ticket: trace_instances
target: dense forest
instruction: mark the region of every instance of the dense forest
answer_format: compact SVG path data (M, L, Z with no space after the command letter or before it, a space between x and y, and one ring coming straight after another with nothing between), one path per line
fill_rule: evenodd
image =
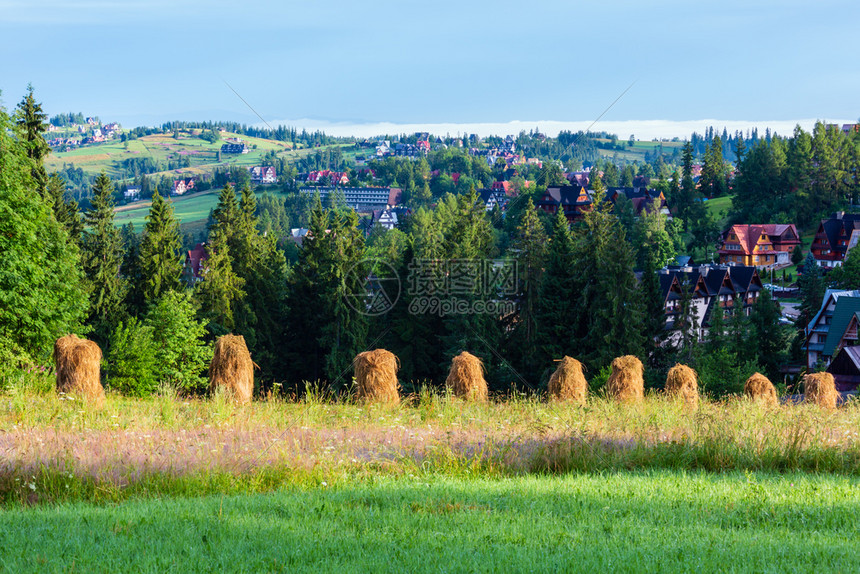
M6 372L46 364L54 338L69 332L85 335L103 347L106 385L128 394L148 394L167 383L186 393L202 392L212 339L224 333L243 334L259 368L260 388L303 392L309 384L334 393L349 386L352 358L364 349L386 347L399 357L404 388L441 384L449 359L464 349L483 358L491 388L498 392L537 390L544 385L553 360L571 354L584 362L598 388L611 358L630 353L646 359L648 382L658 387L675 360L697 367L705 390L716 393L737 391L743 375L759 369L779 379L779 366L788 360L794 331L780 323L779 307L765 290L750 312L713 317L708 340L699 345L685 337L667 340L657 269L680 253L712 250L721 229L703 207L702 198L735 192L734 217L760 217L763 222L807 210L813 216L855 198L857 140L821 126L811 136L799 130L789 138L737 139L737 174L733 181L722 138L713 134L703 152L700 178L693 182L694 144L684 144L678 166L659 154L643 165L594 161L589 187L598 190L644 175L668 195L675 218L669 220L657 211L636 216L628 202L600 203L575 224L534 208L546 186L565 182L564 164L587 156L589 138L565 133L546 147L536 134L521 134L518 145L533 146L535 154L571 152L514 174L456 148L440 149L419 160L387 158L369 162L378 182L400 185L412 210L396 230L364 229L354 210L293 193L285 199L255 194L249 183L226 174L217 183L219 198L207 228L205 273L191 287L183 271L179 225L162 189L152 186L152 204L143 232L114 225L115 184L104 173L93 181L89 203L84 209L66 194L64 178L44 170L46 117L30 91L11 115L0 112L0 208L9 215L0 221L3 304L0 308L0 356ZM506 212L488 212L475 191L502 178L519 184ZM370 312L367 278L399 286L383 313ZM804 293L818 298L825 284L812 265ZM309 229L300 248L284 236L298 223ZM779 166L765 192L761 165ZM336 168L338 157L319 155L319 161ZM690 303L684 300L680 325L689 320ZM456 302L456 313L439 305L440 298ZM836 177L829 172L830 151L835 153ZM838 280L849 284L855 276L843 272ZM515 268L513 278L498 271ZM349 166L359 183L363 175Z

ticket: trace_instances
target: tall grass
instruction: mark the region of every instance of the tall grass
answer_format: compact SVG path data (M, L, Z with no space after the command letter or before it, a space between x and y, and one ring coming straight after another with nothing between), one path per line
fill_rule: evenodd
M241 408L217 393L211 398L186 398L165 387L154 398L134 399L109 394L104 409L92 409L75 397L42 392L18 384L0 396L0 477L0 499L8 503L33 503L62 500L113 500L147 494L265 491L279 485L387 475L508 476L633 469L785 471L808 471L860 476L860 407L854 402L832 412L810 405L795 405L766 410L738 397L720 401L703 400L697 413L688 412L682 404L652 393L639 405L622 405L597 395L584 407L548 402L530 394L484 404L459 401L447 394L425 386L396 406L367 405L310 391L297 401L273 395Z

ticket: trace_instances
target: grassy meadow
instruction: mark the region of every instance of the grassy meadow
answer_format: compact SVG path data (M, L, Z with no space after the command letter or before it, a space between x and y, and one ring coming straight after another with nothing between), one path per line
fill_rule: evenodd
M120 505L65 504L36 508L12 508L0 514L0 546L4 571L71 571L196 572L229 571L352 572L691 572L784 572L788 571L851 572L860 568L856 522L860 500L858 479L790 473L786 474L733 473L723 474L650 471L586 474L521 476L499 479L415 475L287 487L270 494L136 500Z
M222 396L183 397L166 388L152 398L128 398L109 392L101 409L53 391L50 373L13 380L0 397L0 566L6 571L346 571L774 571L855 571L860 564L856 518L860 513L860 405L856 400L832 412L807 404L764 409L744 399L703 400L697 412L650 390L642 404L623 405L597 395L584 407L515 394L483 404L466 402L427 388L392 406L358 403L349 396L329 397L309 392L300 398L269 394L241 407Z

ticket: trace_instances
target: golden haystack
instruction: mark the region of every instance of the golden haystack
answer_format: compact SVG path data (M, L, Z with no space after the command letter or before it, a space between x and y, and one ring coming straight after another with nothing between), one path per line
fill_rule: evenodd
M666 381L665 390L668 395L683 399L687 406L693 409L698 409L699 397L697 379L697 373L691 368L677 362L668 372Z
M584 405L586 401L588 386L583 373L583 367L581 362L566 355L560 362L558 367L549 380L548 387L548 393L550 397L558 400L573 401Z
M358 399L370 402L398 403L400 399L398 389L397 372L399 368L399 359L392 353L384 349L378 349L370 351L365 351L356 356L353 362L357 386L356 395Z
M804 377L804 401L809 403L816 404L824 408L832 409L836 408L837 398L837 392L835 386L835 381L832 374L825 372L807 374Z
M242 404L250 402L253 394L254 382L254 365L243 336L231 335L220 336L215 342L214 353L209 370L210 391L214 392L219 388L231 395L235 403Z
M104 403L105 397L104 390L100 381L100 365L102 357L102 351L95 342L84 339L79 339L74 333L60 338L56 341L54 349L54 358L56 369L57 391L88 400L100 406Z
M469 400L486 401L488 397L488 387L483 375L483 365L481 360L468 352L464 351L459 355L453 358L451 367L445 384L451 388L454 395Z
M607 392L610 397L620 401L638 402L644 399L644 381L643 377L644 369L642 364L638 357L630 355L615 358L611 365L612 370L607 383Z
M755 402L768 407L778 405L778 398L776 390L774 386L768 378L757 372L747 379L744 388L745 395Z

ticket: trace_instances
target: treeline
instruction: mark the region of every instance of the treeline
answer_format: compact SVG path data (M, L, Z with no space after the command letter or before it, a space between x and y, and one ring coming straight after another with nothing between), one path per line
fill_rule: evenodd
M857 203L860 190L860 134L853 132L849 135L842 132L839 126L828 126L818 121L811 134L798 126L791 137L774 137L756 140L749 149L743 144L736 148L738 160L733 186L735 194L731 216L733 221L771 223L795 223L804 229L831 212Z
M59 114L51 117L49 121L50 124L57 127L64 127L77 124L79 125L87 123L83 113L71 113Z
M162 123L162 130L167 133L177 130L200 129L214 131L222 128L230 132L251 137L288 142L295 144L300 144L306 147L315 147L340 143L348 143L354 141L353 138L341 138L328 135L319 130L311 132L303 129L299 132L296 128L279 125L274 129L250 126L236 122L213 121L200 122L180 121Z

